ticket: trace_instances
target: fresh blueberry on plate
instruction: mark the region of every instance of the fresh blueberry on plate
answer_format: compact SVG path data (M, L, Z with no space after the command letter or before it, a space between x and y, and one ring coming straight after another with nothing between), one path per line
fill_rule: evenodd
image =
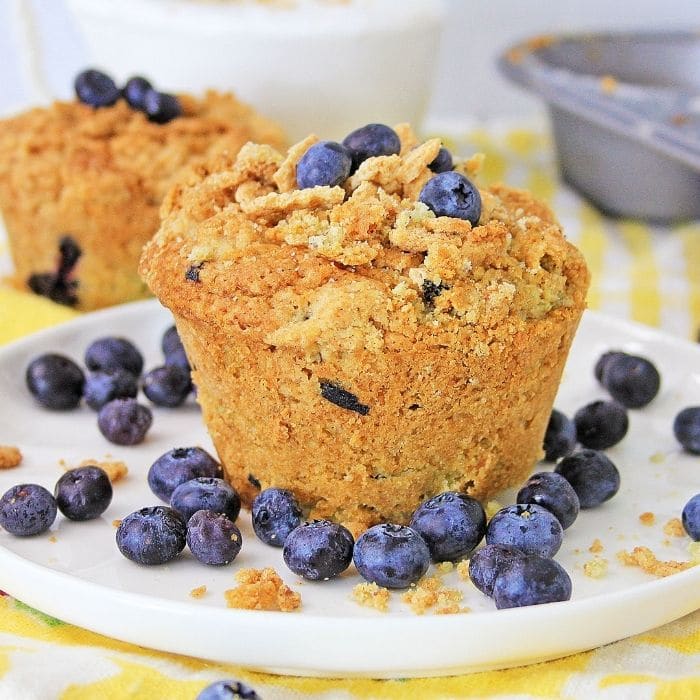
M690 537L695 541L700 541L700 492L689 500L684 507L682 513L682 523L684 528Z
M88 465L70 470L61 476L56 485L54 495L59 510L69 519L77 521L84 521L97 518L106 510L112 501L113 491L111 483L105 471L97 466Z
M132 342L124 338L118 337L103 337L92 342L88 347L85 353L85 364L90 371L109 371L117 369L122 369L138 377L143 369L143 358L140 352Z
M584 449L563 459L557 464L555 471L560 474L571 484L579 499L580 508L585 509L596 507L610 499L618 492L620 485L620 474L614 463L603 453L596 450Z
M191 391L192 387L190 373L182 367L174 364L167 364L149 371L144 375L142 383L143 392L149 400L158 406L172 408L182 405Z
M198 477L221 477L222 471L220 464L207 452L199 447L179 447L168 451L159 457L149 468L147 479L152 492L161 499L169 503L174 490L182 484Z
M654 364L645 358L623 353L614 353L605 363L601 373L601 382L615 401L627 408L641 408L647 405L655 398L659 391L661 382L660 374Z
M691 406L683 409L675 417L673 425L673 431L676 438L683 448L688 452L692 454L700 454L700 406Z
M66 410L76 408L79 404L83 394L85 379L83 372L80 367L69 358L59 354L49 353L35 358L27 367L25 378L28 389L37 402L45 408L56 410Z
M240 682L233 680L224 680L213 683L202 690L197 696L195 700L261 700L260 696L250 687Z
M549 462L555 462L559 459L572 453L575 448L577 442L576 425L565 414L553 408L546 430L543 442L543 448L545 452L545 460Z
M486 528L486 518L484 510L480 503L468 495L450 490L427 500L418 507L411 518L410 527L417 531L427 544L433 561L437 562L448 561L455 561L467 555L477 546L484 536Z
M536 504L522 504L518 503L499 510L490 520L486 532L486 544L504 544L516 547L527 554L536 554L543 557L553 557L560 548L563 540L563 529L556 516L545 508Z
M302 524L296 528L287 536L283 550L283 557L286 564L292 572L309 580L326 580L337 576L348 568L352 560L354 541L352 534L343 526L327 520L316 520L312 522Z
M555 472L540 472L532 475L518 493L516 499L517 503L533 503L544 507L556 516L564 530L570 527L577 518L580 507L579 499L574 489L565 477Z
M88 374L85 382L84 393L85 402L92 409L98 411L107 403L117 398L136 398L138 391L138 385L137 378L129 372L120 368L104 371L92 372Z
M432 177L425 185L419 195L419 200L434 212L436 216L444 216L468 220L473 226L478 223L481 213L481 197L477 188L463 175L454 171L440 173Z
M210 510L199 510L194 513L187 523L186 541L189 548L195 558L203 564L214 566L222 566L231 563L236 557L240 551L242 543L242 537L239 529L230 518L223 514Z
M311 146L301 158L296 169L296 177L299 188L304 189L319 186L327 186L332 187L340 185L348 178L352 164L352 158L348 150L341 144L331 141L321 141Z
M616 402L599 400L584 406L577 411L573 419L576 427L577 439L584 447L597 450L603 450L618 444L627 434L629 422L625 408Z
M0 526L12 535L23 537L40 534L48 530L55 520L57 513L56 501L50 492L38 484L21 484L11 487L0 499Z
M532 554L513 558L501 568L493 586L493 597L498 609L528 606L569 600L572 592L572 583L568 574L559 563L552 559Z
M146 434L152 425L153 417L149 408L139 403L133 397L123 399L114 399L103 406L98 413L98 427L105 438L114 444L123 445L134 445L142 442L145 438Z
M173 491L169 504L184 517L186 523L199 510L209 510L224 514L234 522L240 513L241 502L238 493L223 479L211 477L197 477L180 485Z
M302 523L302 512L292 492L288 490L274 487L261 491L253 500L251 510L253 529L259 539L269 545L282 547L289 533Z
M373 526L363 533L356 542L354 548L353 561L360 575L368 581L383 587L394 589L405 588L419 580L430 567L430 553L422 537L411 527L387 523Z
M160 565L171 561L181 553L186 543L186 523L178 512L166 506L155 506L143 508L130 514L123 519L116 532L116 542L121 553L130 560L142 565Z
M500 544L487 544L474 552L469 559L469 577L475 587L490 598L493 594L493 587L502 567L513 558L525 556L524 552L512 545Z

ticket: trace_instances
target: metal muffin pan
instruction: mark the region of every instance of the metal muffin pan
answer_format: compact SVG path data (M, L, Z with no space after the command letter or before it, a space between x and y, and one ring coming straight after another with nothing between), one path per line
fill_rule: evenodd
M547 102L562 178L607 214L663 223L700 218L700 32L664 32L535 37L510 47L498 59L499 68L510 79L540 95Z

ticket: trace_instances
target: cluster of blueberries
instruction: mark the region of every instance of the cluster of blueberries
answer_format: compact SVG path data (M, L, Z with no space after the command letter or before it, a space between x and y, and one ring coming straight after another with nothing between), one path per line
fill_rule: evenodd
M59 510L66 517L74 521L87 521L99 517L111 503L113 493L111 483L106 473L100 467L89 465L67 471L56 483L53 496L46 488L36 484L21 484L10 488L0 499L0 526L14 536L31 536L40 534L48 530L54 522Z
M147 79L140 76L131 77L121 90L110 76L96 69L87 69L77 75L74 82L74 87L77 98L82 102L95 108L106 107L114 104L123 97L132 108L144 113L150 121L161 124L166 123L182 115L182 107L176 96L155 90L152 85Z
M618 492L621 477L615 465L602 451L614 446L624 438L629 428L627 409L639 409L648 405L658 394L662 379L656 367L648 359L620 351L608 351L599 358L594 368L594 376L610 395L613 401L598 400L581 407L571 419L559 411L553 410L544 438L545 460L556 463L555 472L564 476L577 493L581 508L589 508L608 500ZM681 410L674 418L673 427L674 436L686 452L700 455L700 406L690 406ZM692 540L700 541L700 493L693 496L685 505L682 512L682 524ZM583 445L583 449L575 451L577 444Z
M87 376L78 364L62 354L49 353L38 356L28 365L25 378L28 389L40 405L50 410L70 410L78 407L83 399L90 408L98 412L98 427L106 439L118 445L133 445L142 442L153 421L151 409L136 400L140 382L143 393L154 405L171 408L182 405L193 390L190 373L191 368L176 329L173 325L164 333L161 344L165 363L141 375L144 364L143 356L136 346L127 339L118 337L106 337L93 341L86 350L84 360L88 371Z
M332 141L321 141L311 146L300 159L296 171L297 184L302 189L324 186L340 186L367 158L399 154L401 146L398 134L387 125L372 123L364 126L352 132L340 143ZM429 168L437 174L426 183L418 198L438 216L446 216L467 220L476 226L481 214L481 199L478 189L463 175L454 171L452 154L443 146L434 160L429 164Z

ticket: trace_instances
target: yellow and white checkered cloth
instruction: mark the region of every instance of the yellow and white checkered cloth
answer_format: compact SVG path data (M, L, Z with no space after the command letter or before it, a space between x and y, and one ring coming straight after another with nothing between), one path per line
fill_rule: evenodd
M141 698L146 699L192 700L203 687L216 680L233 677L251 684L265 700L289 698L379 698L407 700L429 698L550 698L618 700L623 699L689 700L700 698L700 611L646 634L560 660L514 669L447 678L377 681L364 679L332 680L277 677L213 663L151 651L103 637L46 616L9 597L0 597L0 700L64 700ZM700 325L700 222L667 228L607 219L557 181L551 148L545 135L526 130L474 131L444 141L458 153L485 152L485 182L500 180L527 188L552 204L569 236L584 252L593 275L589 307L662 328L675 335L696 339ZM75 312L0 285L0 344L37 329L66 320ZM5 243L0 240L0 270L9 268Z

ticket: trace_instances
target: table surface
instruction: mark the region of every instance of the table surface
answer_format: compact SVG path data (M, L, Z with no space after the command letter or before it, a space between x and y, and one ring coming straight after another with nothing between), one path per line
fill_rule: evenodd
M700 697L700 611L652 632L569 658L528 667L452 678L399 681L296 679L249 672L241 669L151 651L105 638L50 618L6 596L0 598L0 697L5 698L194 698L200 689L216 679L235 677L253 685L264 698L355 697L411 698L437 697L604 698ZM481 184L498 181L528 188L552 205L570 239L583 251L592 272L589 306L605 313L655 326L676 336L696 340L700 327L700 221L661 228L634 221L611 221L558 181L551 144L545 131L492 126L444 137L445 144L464 156L478 150L487 155ZM74 312L0 285L0 342L6 342L37 329L72 318ZM0 274L11 269L6 242L0 237Z

